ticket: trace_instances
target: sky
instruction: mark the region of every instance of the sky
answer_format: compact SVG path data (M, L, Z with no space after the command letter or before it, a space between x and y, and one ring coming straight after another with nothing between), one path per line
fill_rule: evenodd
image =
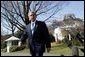
M70 13L76 14L75 15L75 17L79 18L84 19L84 1L68 1L71 2L67 5L53 17L56 17L52 19L63 20L64 15ZM3 31L7 32L9 30L3 29ZM44 18L39 19L42 20ZM49 20L51 20L50 18ZM9 33L10 33L10 32L9 31Z
M64 15L70 13L76 14L75 15L75 17L79 18L84 19L84 1L69 1L71 2L67 5L66 6L66 7L61 10L61 11L56 14L58 15L54 15L61 19L63 19Z

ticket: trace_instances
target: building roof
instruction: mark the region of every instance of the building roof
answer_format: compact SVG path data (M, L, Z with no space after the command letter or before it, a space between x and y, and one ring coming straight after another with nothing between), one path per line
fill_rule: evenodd
M11 37L5 40L6 41L18 40L20 40L20 39L14 36Z

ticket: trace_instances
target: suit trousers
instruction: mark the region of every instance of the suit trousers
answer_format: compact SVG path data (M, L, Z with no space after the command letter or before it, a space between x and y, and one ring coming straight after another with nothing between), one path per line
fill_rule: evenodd
M30 39L29 43L30 41L29 46L30 52L32 56L43 56L43 53L45 52L42 51L43 49L41 44L38 44L34 42L36 41L32 42L32 39Z

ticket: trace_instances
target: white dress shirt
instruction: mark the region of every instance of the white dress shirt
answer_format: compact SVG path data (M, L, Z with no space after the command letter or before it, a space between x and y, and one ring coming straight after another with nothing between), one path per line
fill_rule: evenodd
M31 28L32 34L33 36L35 24L36 20L33 22L31 20Z

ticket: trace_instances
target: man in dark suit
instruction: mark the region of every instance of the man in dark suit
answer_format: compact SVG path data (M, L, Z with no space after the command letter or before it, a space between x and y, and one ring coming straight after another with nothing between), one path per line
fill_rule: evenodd
M29 16L29 20L32 21L27 25L25 30L22 36L21 37L21 43L25 41L27 38L29 42L29 44L30 52L32 56L42 56L45 51L45 46L47 48L47 52L49 52L51 47L51 45L49 33L47 28L45 22L39 21L36 20L36 13L35 12L31 12L27 15Z

